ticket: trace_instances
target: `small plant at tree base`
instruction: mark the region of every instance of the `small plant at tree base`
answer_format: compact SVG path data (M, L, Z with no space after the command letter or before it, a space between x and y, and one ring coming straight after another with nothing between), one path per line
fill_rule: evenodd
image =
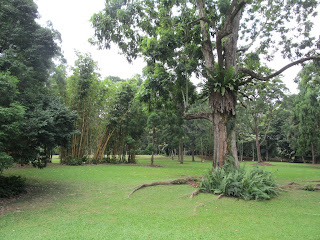
M21 176L12 176L8 177L0 175L0 198L9 198L20 194L25 192L26 190L25 179L20 177Z
M310 191L315 191L315 187L312 185L308 185L304 187L303 190Z
M239 198L246 200L268 200L278 195L277 190L277 186L273 177L272 173L258 167L256 167L252 170L248 170L244 168L237 169L231 161L229 161L221 168L216 168L212 170L214 171L209 171L204 175L200 184L200 192L207 192L215 194L222 194L226 196L231 196Z

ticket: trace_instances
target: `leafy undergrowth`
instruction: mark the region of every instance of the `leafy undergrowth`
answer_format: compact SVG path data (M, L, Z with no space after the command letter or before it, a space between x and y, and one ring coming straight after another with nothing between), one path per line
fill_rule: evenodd
M227 163L221 168L216 168L207 172L202 178L200 185L200 191L205 192L227 196L230 196L246 200L269 200L273 198L278 195L277 188L274 177L271 172L256 166L252 169L247 169L243 167L236 169L232 163Z
M7 209L0 217L0 239L136 239L317 239L320 235L319 223L320 217L320 191L291 190L281 192L280 196L268 201L245 201L234 198L223 198L218 200L215 195L203 193L190 200L189 196L195 189L189 185L171 185L150 187L141 189L129 198L127 196L136 186L157 181L164 181L191 176L200 176L211 166L210 162L201 163L199 158L196 163L187 157L183 165L168 158L155 158L155 164L160 164L163 168L151 168L146 166L150 164L150 156L138 156L138 166L128 165L88 165L76 167L70 166L62 166L56 163L49 164L47 168L41 170L30 167L10 169L5 171L4 175L20 175L26 178L28 186L37 186L29 193L9 202L0 202L0 207ZM276 173L275 178L278 184L283 185L293 181L305 185L307 181L315 181L320 180L320 169L305 164L271 163L276 166L265 166L266 169ZM254 168L248 164L247 168Z
M26 188L25 179L19 176L8 176L8 177L0 175L0 198L10 198L18 195L25 192L26 190Z

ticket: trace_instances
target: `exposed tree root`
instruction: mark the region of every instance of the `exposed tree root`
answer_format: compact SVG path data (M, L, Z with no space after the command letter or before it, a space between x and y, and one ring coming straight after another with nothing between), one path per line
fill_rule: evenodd
M199 207L203 207L205 205L202 203L197 204L194 208L193 213L193 215L197 215L197 210Z
M196 190L190 195L190 199L192 199L192 198L200 193L200 190L198 189Z
M221 194L216 198L219 199L225 196L224 194Z
M139 190L143 188L148 187L160 185L179 185L188 184L194 186L195 186L195 182L199 182L200 178L198 177L186 177L188 178L177 179L169 181L161 181L145 184L140 185L135 188L128 196L128 198L134 193ZM195 193L194 191L193 195Z

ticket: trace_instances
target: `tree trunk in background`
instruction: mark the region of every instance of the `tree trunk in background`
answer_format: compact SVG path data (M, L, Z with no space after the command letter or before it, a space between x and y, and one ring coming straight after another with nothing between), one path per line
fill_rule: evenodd
M192 146L192 162L195 162L194 155L194 146Z
M252 161L255 161L255 154L254 143L252 143Z
M201 143L201 162L205 162L203 160L204 155L203 150L203 139L201 135L201 139L199 140L201 140L200 145Z
M155 140L156 130L157 129L153 128L152 141L152 152L151 161L151 165L155 164L154 163L154 152Z
M182 164L184 163L184 158L183 153L184 155L183 150L183 141L181 138L179 146L179 163Z
M258 122L257 116L253 116L254 120L255 139L256 145L257 155L258 163L261 163L262 162L261 149L261 145L259 141L258 123L257 120Z
M241 142L240 153L240 160L242 163L243 159L243 149L244 151L243 146L243 142Z
M266 161L269 161L269 150L267 145L266 150Z
M312 159L312 164L316 164L316 160L315 155L316 154L315 151L314 143L312 141L311 145Z

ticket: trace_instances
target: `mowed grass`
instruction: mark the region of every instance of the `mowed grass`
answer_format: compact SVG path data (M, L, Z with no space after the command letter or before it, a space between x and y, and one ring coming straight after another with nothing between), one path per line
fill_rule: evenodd
M41 170L32 168L17 168L6 170L4 175L20 175L26 177L29 185L29 193L17 199L1 204L3 214L0 217L0 239L120 239L245 239L320 239L320 192L312 192L297 190L286 192L281 192L280 196L270 201L245 201L232 198L222 198L218 200L217 196L203 193L190 200L189 196L195 189L189 185L171 186L157 186L141 189L128 198L128 194L138 185L158 181L164 181L189 176L199 176L212 166L210 162L201 163L198 158L193 164L188 157L182 166L175 160L163 157L156 157L155 163L164 167L146 167L150 162L150 156L138 156L138 165L94 165L73 167L59 165L56 160L46 168ZM275 173L276 181L282 185L291 182L295 182L306 185L308 181L320 180L320 166L313 166L304 164L272 163L276 166L265 167ZM252 167L249 162L246 167Z

